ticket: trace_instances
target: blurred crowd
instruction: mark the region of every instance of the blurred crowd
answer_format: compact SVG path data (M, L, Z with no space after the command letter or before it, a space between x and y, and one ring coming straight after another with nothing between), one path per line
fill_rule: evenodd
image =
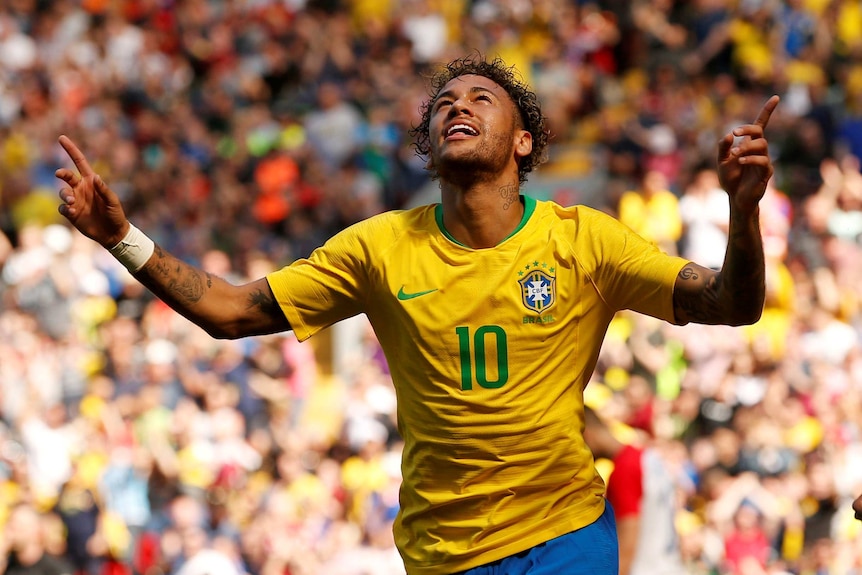
M56 136L72 136L123 201L131 220L167 250L233 282L245 282L307 254L339 229L378 212L408 206L434 185L409 140L434 64L471 52L500 56L519 70L541 97L552 134L550 160L535 176L555 175L550 197L564 203L580 197L613 214L667 251L719 268L726 243L728 202L714 171L715 143L734 125L751 120L771 93L783 96L768 131L776 172L761 208L767 263L768 300L761 322L746 328L675 326L621 313L611 327L586 400L624 438L661 449L677 480L681 552L691 574L859 575L862 571L862 523L855 521L849 504L862 490L862 28L862 3L849 0L7 0L0 2L0 559L6 573L75 573L79 575L383 575L404 573L389 530L398 505L400 446L387 364L370 330L359 322L345 335L336 328L304 345L288 334L235 341L215 341L147 293L107 252L74 232L59 218L55 169L66 164ZM601 176L601 189L587 189L585 174Z

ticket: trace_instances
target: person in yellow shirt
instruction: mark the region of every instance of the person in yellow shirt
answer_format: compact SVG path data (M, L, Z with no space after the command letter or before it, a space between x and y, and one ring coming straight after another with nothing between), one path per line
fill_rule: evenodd
M173 257L129 222L118 199L69 137L58 138L77 169L60 168L60 212L80 231L109 250L147 289L216 338L234 338L292 330L303 341L331 324L358 314L366 314L386 355L397 397L397 421L403 444L400 508L392 529L408 575L534 575L617 574L618 548L612 511L605 505L604 486L582 434L584 394L610 321L619 310L629 309L674 323L749 324L759 319L764 299L764 263L757 207L773 170L764 131L779 99L770 97L753 123L739 126L718 142L718 172L730 203L730 241L722 270L712 270L663 252L605 213L583 206L566 207L520 194L528 174L544 160L548 138L537 96L504 61L474 55L448 62L431 81L431 95L414 130L416 147L441 187L442 203L380 214L344 229L307 257L245 285L234 285Z
M775 74L775 43L776 27L773 22L773 15L768 4L763 0L743 0L735 16L730 23L728 33L730 42L732 46L732 59L738 74L747 81L760 82L769 82Z
M683 224L677 196L669 190L667 178L661 171L649 170L642 175L640 188L623 192L618 204L618 216L621 222L628 226L641 236L657 245L668 254L677 255L677 243L682 236Z

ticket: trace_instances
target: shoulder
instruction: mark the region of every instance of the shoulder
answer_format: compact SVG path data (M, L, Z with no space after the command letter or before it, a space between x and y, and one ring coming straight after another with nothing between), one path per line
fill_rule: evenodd
M565 247L565 251L579 262L582 269L588 271L607 266L607 270L616 270L621 260L633 262L655 247L638 236L626 224L608 213L592 207L581 204L564 207L552 201L542 201L537 203L532 230L559 249Z
M40 573L46 575L71 575L75 572L75 568L66 558L59 556L45 553L35 564L18 572L23 573Z
M399 235L407 232L420 231L427 228L434 220L434 205L426 205L406 210L391 210L370 217L348 227L343 231L358 234L372 234L381 233Z
M562 222L568 222L580 226L592 226L621 225L619 221L608 213L592 207L582 204L577 204L569 206L563 206L555 202L548 200L536 200L536 214L539 218L544 220L553 219Z
M405 236L422 235L429 233L433 230L434 218L434 205L430 205L404 210L392 210L375 215L351 225L334 235L327 243L331 246L347 244L358 244L371 247L374 251L393 245Z
M635 234L630 227L609 213L586 205L581 204L565 207L551 201L541 201L537 203L536 213L539 223L543 228L555 230L558 234L564 234L574 247L602 252L606 246L610 247L610 253L617 253L621 250L621 246L633 247L635 240L631 237Z

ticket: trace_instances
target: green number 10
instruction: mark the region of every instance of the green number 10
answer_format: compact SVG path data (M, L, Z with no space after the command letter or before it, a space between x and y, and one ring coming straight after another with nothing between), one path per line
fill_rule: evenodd
M494 325L478 327L472 337L472 347L475 351L471 353L471 345L469 328L464 326L459 327L455 330L458 336L461 366L461 384L463 390L471 390L473 386L473 356L475 352L475 379L479 386L488 389L501 388L508 381L508 358L506 334L502 327ZM495 340L497 379L489 381L487 370L486 347L486 336L493 336Z

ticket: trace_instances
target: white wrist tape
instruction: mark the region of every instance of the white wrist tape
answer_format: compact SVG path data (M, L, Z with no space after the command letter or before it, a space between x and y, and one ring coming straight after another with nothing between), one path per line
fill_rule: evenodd
M149 259L154 252L155 246L154 242L140 230L130 223L130 227L127 234L122 240L109 250L111 254L133 274L140 270Z

